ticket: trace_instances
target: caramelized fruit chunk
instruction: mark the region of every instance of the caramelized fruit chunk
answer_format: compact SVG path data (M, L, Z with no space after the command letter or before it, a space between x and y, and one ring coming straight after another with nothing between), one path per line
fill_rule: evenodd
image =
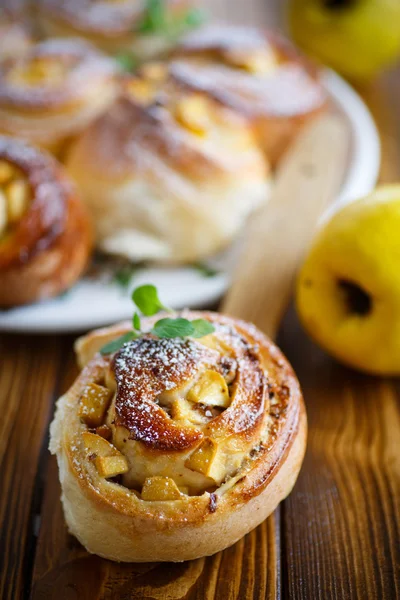
M21 170L5 160L0 160L0 235L6 232L8 226L12 225L18 222L28 208L30 192L29 189L29 184L23 175Z
M28 186L27 182L23 180L15 179L8 184L5 189L5 194L7 199L8 211L8 219L11 224L17 222L23 215L28 205Z
M141 496L143 500L150 501L163 501L174 500L180 498L181 494L174 480L168 477L155 476L146 479L143 486Z
M13 178L14 174L14 170L11 164L8 162L4 160L0 160L0 185L3 185L7 183Z
M226 382L222 375L216 371L210 370L206 370L189 391L187 395L187 399L192 402L206 404L213 406L220 406L224 408L228 407L230 403L230 399L228 387Z
M103 422L108 405L111 398L111 393L109 389L100 385L93 383L91 383L85 387L80 398L79 409L79 417L90 427L94 428L100 426Z
M117 456L95 457L94 463L99 474L101 476L105 478L115 477L116 476L127 472L129 467L127 462L124 456L120 455L121 456Z
M273 51L270 52L266 51L255 52L250 54L239 52L230 51L228 55L228 61L232 64L255 75L265 75L275 70L278 64L277 58Z
M106 478L115 476L127 472L129 467L126 458L109 442L104 438L96 434L89 432L84 432L82 435L85 447L91 460L93 460L99 475Z
M217 454L218 448L215 442L207 437L185 462L185 466L191 470L198 472L210 478L219 483L223 479L224 473L223 467L218 460Z
M210 127L210 117L206 99L199 95L195 95L184 98L177 102L175 109L175 116L177 121L187 129L200 136L204 136Z

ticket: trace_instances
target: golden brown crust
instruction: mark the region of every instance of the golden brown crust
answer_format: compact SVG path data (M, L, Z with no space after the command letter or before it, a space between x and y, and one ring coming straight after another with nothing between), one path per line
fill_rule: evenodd
M0 67L0 131L23 138L47 147L52 147L80 131L107 108L116 97L118 69L115 62L103 55L84 41L77 39L47 40L34 45L22 55L4 62Z
M29 205L18 220L0 233L0 306L5 307L28 303L58 294L73 284L85 268L90 254L92 238L91 229L86 211L77 197L73 187L55 160L45 153L14 139L0 136L0 161L18 169L22 175L29 191Z
M149 485L149 478L142 484L128 485L134 480L130 471L138 466L130 464L120 483L102 478L82 445L82 434L87 429L76 414L83 388L95 380L104 382L104 372L109 369L110 358L97 355L89 361L71 390L60 400L51 432L51 449L58 457L66 518L70 529L90 551L115 560L130 561L169 560L185 560L213 553L230 545L263 520L290 491L298 474L305 447L306 422L303 403L298 383L292 370L278 349L254 327L238 320L211 313L184 312L187 318L206 318L214 323L217 331L211 338L189 342L200 351L200 363L193 363L200 372L211 365L217 369L222 347L237 364L236 378L231 383L231 404L219 413L210 415L203 424L190 427L204 436L196 442L202 447L204 437L214 440L219 450L227 444L222 460L225 475L219 480L214 473L208 475L209 483L195 491L187 481L172 499L146 500L144 488ZM188 347L180 357L183 342L168 341L169 354L159 346L156 353L157 340L146 339L128 344L114 359L114 364L121 360L128 376L143 376L143 363L149 369L155 355L162 361L165 380L157 370L143 388L148 391L160 390L159 381L169 381L169 394L184 394L181 377L191 373L186 383L197 379L190 368L194 350ZM129 445L147 445L147 449L135 454L136 461L149 461L150 470L156 462L162 471L150 474L150 481L165 479L165 475L179 483L185 477L179 469L180 455L192 455L193 451L185 446L157 447L159 430L141 422L134 432L151 432L146 443L125 439L125 445L119 443L118 431L122 424L109 422L113 432L111 440L130 462ZM107 340L130 329L128 324L90 335L78 344L81 359L89 359L93 352ZM158 409L169 410L165 390L157 396ZM121 388L120 381L109 410L113 415ZM173 412L167 418L179 428L183 425ZM152 405L147 418L158 422L157 412ZM86 525L89 512L96 515L96 523ZM136 365L127 360L126 352L134 362L135 350L139 350ZM240 458L233 469L228 468L237 453ZM246 363L246 355L251 357L251 364ZM128 387L132 392L135 378Z
M188 85L206 91L221 103L234 109L250 119L272 163L276 164L284 151L305 123L327 108L327 96L319 80L319 74L315 66L302 56L288 43L275 33L267 32L250 27L227 25L210 25L188 35L172 53L173 68L179 78L187 80Z

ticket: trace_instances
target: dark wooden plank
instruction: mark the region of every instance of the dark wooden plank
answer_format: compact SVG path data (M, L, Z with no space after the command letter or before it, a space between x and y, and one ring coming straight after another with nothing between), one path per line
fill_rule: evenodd
M283 528L285 555L283 562L286 598L313 599L394 599L399 597L400 592L397 568L400 563L400 478L400 458L398 450L398 433L400 429L400 397L396 388L391 382L359 375L336 364L313 345L300 330L296 319L293 315L286 323L280 341L300 377L306 399L309 422L308 450L301 474L293 492L285 502L283 510Z
M399 388L391 381L363 376L339 366L313 345L300 328L293 312L286 321L279 341L299 376L306 400L309 423L308 447L305 462L295 489L283 505L283 548L284 598L308 600L389 599L400 598L399 566L400 562L400 456L398 444L400 425L400 403ZM393 76L362 91L379 126L382 142L382 181L395 181L400 176L399 143L400 120L393 110L394 98L386 95L395 88Z
M58 373L62 348L56 339L44 338L2 336L0 343L0 410L2 417L0 428L0 558L0 598L14 600L18 599L29 584L27 579L30 573L30 563L34 546L33 529L33 494L39 458L50 415L51 404Z

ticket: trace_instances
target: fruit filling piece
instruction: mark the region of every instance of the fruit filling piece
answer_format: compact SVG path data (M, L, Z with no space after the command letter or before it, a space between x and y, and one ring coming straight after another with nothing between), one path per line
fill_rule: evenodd
M5 237L19 222L26 212L31 201L31 192L30 185L24 173L19 167L8 161L0 158L0 238Z
M29 56L16 62L13 66L7 73L7 79L10 84L23 88L41 87L48 88L59 87L66 79L79 60L77 56L68 55L62 56L52 55Z

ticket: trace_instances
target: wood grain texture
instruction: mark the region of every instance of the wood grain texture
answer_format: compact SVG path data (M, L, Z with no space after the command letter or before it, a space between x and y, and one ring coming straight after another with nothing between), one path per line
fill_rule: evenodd
M274 339L288 305L293 287L294 276L303 256L311 241L322 213L333 200L343 182L349 146L349 132L341 117L329 114L322 116L303 131L283 159L276 175L271 200L252 216L246 228L241 257L235 271L233 281L222 305L222 311L233 316L252 322L268 335Z
M33 495L39 457L47 432L52 403L57 383L59 360L63 347L54 339L40 339L3 336L0 342L0 387L1 391L0 406L2 417L0 425L0 531L0 561L1 567L0 598L13 600L19 598L27 585L33 549Z

